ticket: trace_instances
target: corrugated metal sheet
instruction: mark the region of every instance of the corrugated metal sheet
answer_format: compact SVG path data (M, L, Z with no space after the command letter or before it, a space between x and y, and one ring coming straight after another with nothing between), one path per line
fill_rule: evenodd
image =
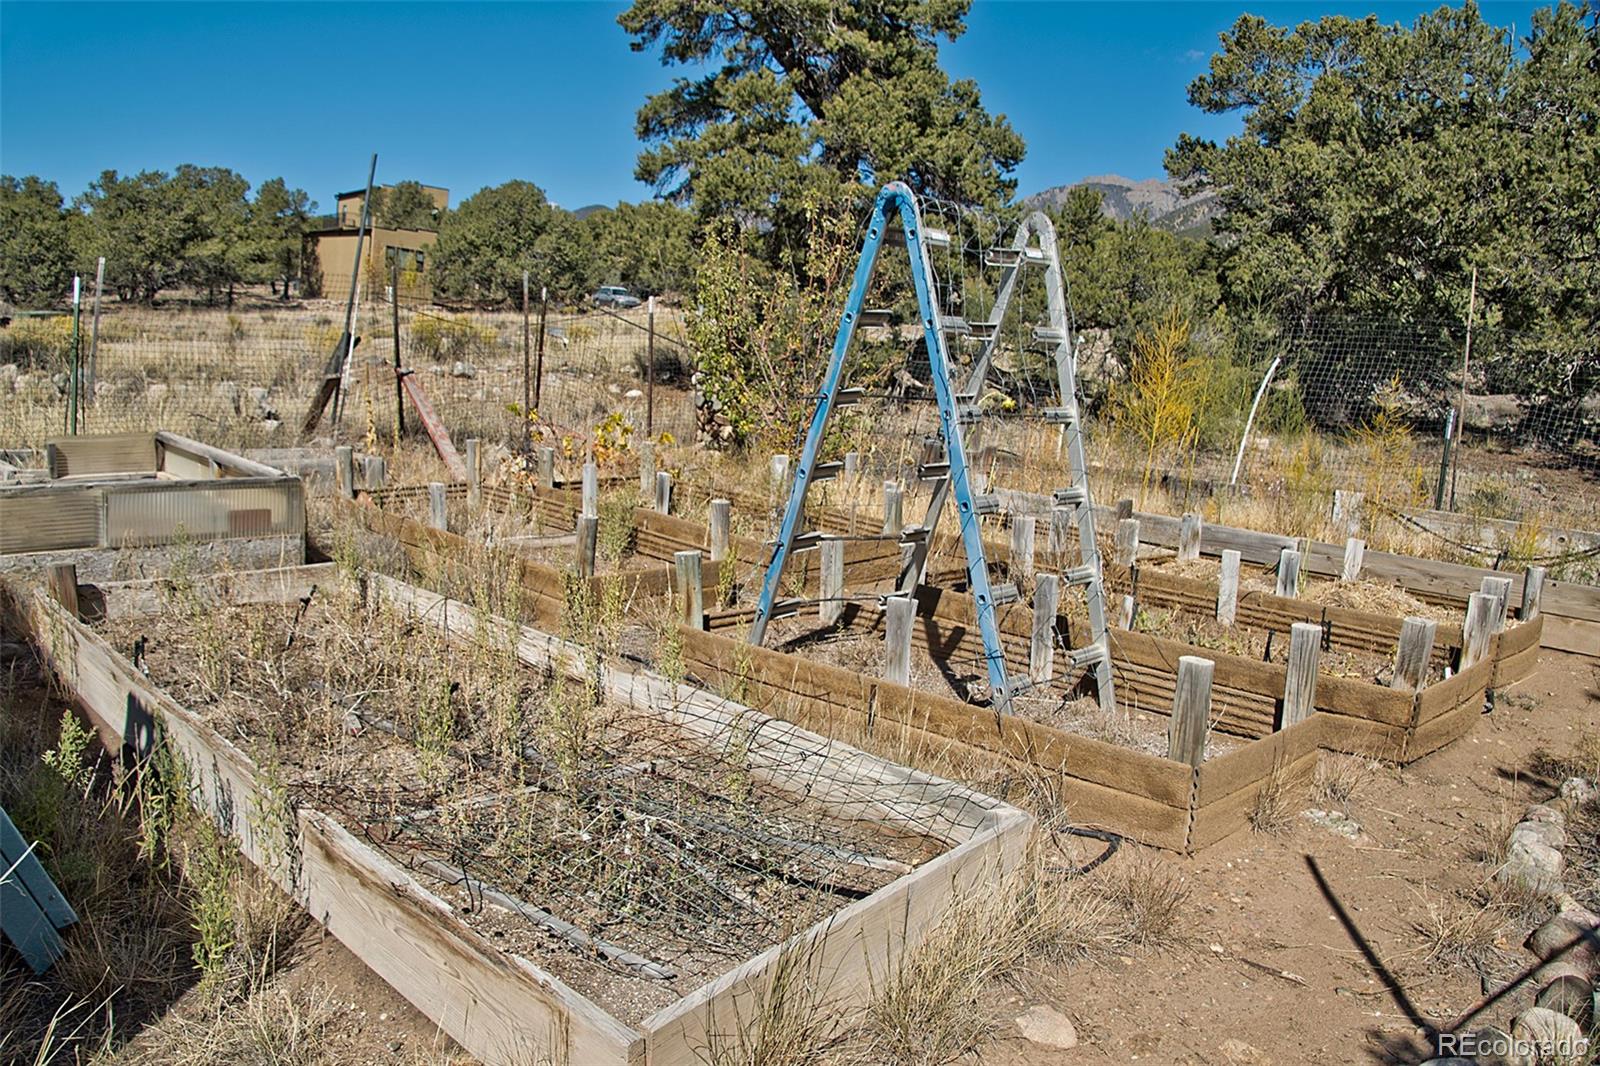
M115 547L170 543L181 540L205 541L230 538L301 534L304 529L303 498L298 480L275 485L235 485L222 481L204 487L168 485L119 485L107 492L106 546Z
M149 432L56 438L46 442L49 475L53 478L88 475L139 472L154 473L157 469L156 436Z
M102 487L84 486L53 492L0 493L0 553L14 553L76 548L91 548L100 545L101 529Z

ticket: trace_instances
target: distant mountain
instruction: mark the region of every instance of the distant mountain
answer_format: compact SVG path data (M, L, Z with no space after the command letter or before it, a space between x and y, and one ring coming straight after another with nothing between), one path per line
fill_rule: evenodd
M1021 203L1025 209L1056 208L1063 204L1072 188L1085 186L1099 190L1102 200L1102 213L1107 217L1123 221L1142 215L1154 226L1182 234L1203 236L1211 233L1212 221L1222 211L1214 191L1205 191L1193 196L1185 196L1175 182L1156 180L1135 181L1116 175L1090 177L1078 183L1053 187L1027 197Z
M611 210L608 205L600 204L592 204L578 208L570 213L578 219L583 219L596 212L600 211Z

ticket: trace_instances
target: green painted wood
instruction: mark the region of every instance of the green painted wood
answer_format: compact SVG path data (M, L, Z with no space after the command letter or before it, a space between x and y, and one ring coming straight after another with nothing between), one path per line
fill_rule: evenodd
M0 807L0 928L36 973L44 972L64 953L64 945L57 930L77 922L77 915L52 881L4 810Z

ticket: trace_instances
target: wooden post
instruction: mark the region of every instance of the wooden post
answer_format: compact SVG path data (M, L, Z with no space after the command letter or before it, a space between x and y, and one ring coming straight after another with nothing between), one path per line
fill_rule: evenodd
M347 499L353 499L355 495L355 488L353 464L353 447L345 445L335 447L335 461L336 483L339 495Z
M382 456L371 455L364 458L364 478L366 490L372 492L382 490L386 479L386 462Z
M1351 537L1346 540L1341 577L1342 581L1349 582L1358 581L1363 567L1365 543L1362 538Z
M546 446L540 448L538 466L538 487L547 490L552 490L554 486L555 453L553 447Z
M1073 525L1073 509L1068 507L1053 507L1051 511L1048 542L1053 562L1058 567L1064 569L1066 556L1072 537L1071 532Z
M1118 627L1127 630L1131 630L1136 609L1136 602L1132 594L1128 594L1123 596L1118 619Z
M1398 642L1391 688L1409 692L1420 691L1425 685L1430 660L1436 637L1437 625L1435 621L1413 616L1404 619Z
M465 464L467 468L468 502L469 513L476 514L481 508L481 466L480 439L470 437L466 442Z
M1059 579L1057 575L1047 573L1039 576L1034 587L1033 605L1034 609L1030 651L1030 676L1035 682L1042 683L1049 681L1053 676L1054 637L1059 601Z
M1189 512L1182 516L1178 538L1177 559L1182 561L1199 559L1203 523L1198 513Z
M448 518L446 488L444 484L439 482L433 482L428 485L429 511L429 524L432 528L443 531L448 530Z
M655 297L652 295L647 298L647 349L646 372L646 404L645 427L646 435L653 435L654 396L656 375L655 370Z
M674 552L674 562L683 620L688 625L697 629L705 629L705 620L703 602L703 592L702 553L696 550Z
M885 652L884 680L903 685L909 684L912 625L916 603L910 594L903 594L886 597Z
M656 476L654 509L661 514L671 514L672 487L672 475L666 471L658 471Z
M843 465L843 472L846 479L853 481L859 476L859 452L851 451L844 454Z
M1132 567L1136 562L1139 548L1139 534L1140 528L1138 519L1127 518L1119 520L1115 537L1116 555L1116 562L1120 565Z
M1219 622L1229 625L1234 624L1237 612L1241 561L1241 552L1233 549L1225 549L1221 556L1220 571L1216 609L1216 617Z
M1214 672L1214 662L1197 656L1179 656L1172 717L1168 729L1168 758L1198 768L1203 761L1205 741L1210 721L1212 679Z
M1538 616L1546 575L1546 568L1542 566L1531 566L1525 571L1521 606L1518 616L1523 622Z
M1460 665L1463 670L1482 660L1487 653L1493 632L1494 595L1480 592L1470 595L1463 625L1463 644Z
M74 618L81 618L78 596L78 587L75 563L51 565L48 570L47 585L50 595Z
M91 320L91 334L89 354L85 368L84 397L86 405L93 407L95 400L97 373L97 357L101 301L106 261L104 256L98 257Z
M830 539L820 542L819 586L819 620L826 625L837 624L842 617L845 605L843 601L844 589L844 569L845 541Z
M1133 518L1134 502L1131 498L1122 498L1117 501L1115 512L1115 516L1118 522Z
M656 469L654 441L644 440L639 443L638 448L640 460L639 471L639 492L648 498L654 489Z
M596 462L589 460L583 465L581 479L581 514L588 516L598 516L598 474Z
M1486 576L1481 580L1480 591L1493 597L1494 603L1491 615L1491 632L1496 633L1501 632L1505 627L1513 582L1511 578L1505 577Z
M577 553L577 568L579 577L585 580L594 577L596 556L598 525L598 517L593 515L580 515L577 521L576 549Z
M1029 515L1020 515L1013 518L1012 533L1012 580L1022 582L1032 578L1034 573L1034 562L1036 519Z
M1332 511L1332 523L1335 531L1352 537L1360 529L1360 512L1364 497L1364 493L1357 491L1335 490Z
M895 481L885 481L883 485L883 516L882 534L887 535L898 535L902 529L902 490Z
M1301 559L1301 553L1295 549L1285 548L1280 551L1280 556L1275 590L1278 597L1293 598L1298 594Z
M730 538L731 516L731 501L726 499L712 499L709 508L709 549L711 562L720 562L727 557Z
M1290 645L1280 728L1285 728L1304 720L1313 712L1321 650L1322 628L1317 623L1299 622L1291 626Z

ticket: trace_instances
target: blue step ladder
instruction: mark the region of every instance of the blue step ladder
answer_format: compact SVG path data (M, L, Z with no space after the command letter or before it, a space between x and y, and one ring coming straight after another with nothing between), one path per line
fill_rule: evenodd
M924 227L916 199L908 185L896 182L884 186L876 198L845 309L837 331L828 368L806 436L748 638L751 644L762 644L769 621L794 614L808 601L776 598L790 553L817 547L826 535L799 529L810 484L835 475L840 464L819 462L819 452L829 419L836 409L860 401L863 390L843 388L845 361L862 314L867 288L884 242L902 237L908 254L938 411L944 458L922 466L919 478L936 482L934 496L941 511L946 495L953 495L967 564L968 587L975 601L993 707L1002 712L1021 688L1008 678L995 612L998 603L1014 602L1018 597L1016 586L992 587L981 535L980 517L999 512L997 499L972 492L962 430L983 416L974 399L958 393L953 384L946 335L960 326L940 313L929 248L949 245L948 233ZM931 521L901 530L898 541L913 552L897 583L897 594L914 594L935 529ZM939 514L930 507L930 520Z
M1023 271L1034 268L1043 271L1049 325L1031 330L1031 344L1050 351L1057 374L1057 404L1042 411L1045 422L1061 426L1068 463L1069 483L1052 494L1053 506L1068 508L1077 531L1080 564L1062 572L1062 584L1083 589L1089 623L1089 643L1065 651L1073 668L1093 670L1098 701L1107 713L1116 708L1107 630L1108 626L1102 572L1083 440L1076 376L1076 363L1054 225L1043 212L1033 212L1021 222L1009 246L990 248L984 252L985 265L1001 268L996 301L983 324L945 319L946 330L981 341L956 398L960 408L976 410L987 383L997 341ZM929 546L926 541L916 545L897 583L897 593L915 589L924 576ZM948 482L936 483L923 526L936 528L948 495ZM970 418L965 447L975 453L983 419Z

